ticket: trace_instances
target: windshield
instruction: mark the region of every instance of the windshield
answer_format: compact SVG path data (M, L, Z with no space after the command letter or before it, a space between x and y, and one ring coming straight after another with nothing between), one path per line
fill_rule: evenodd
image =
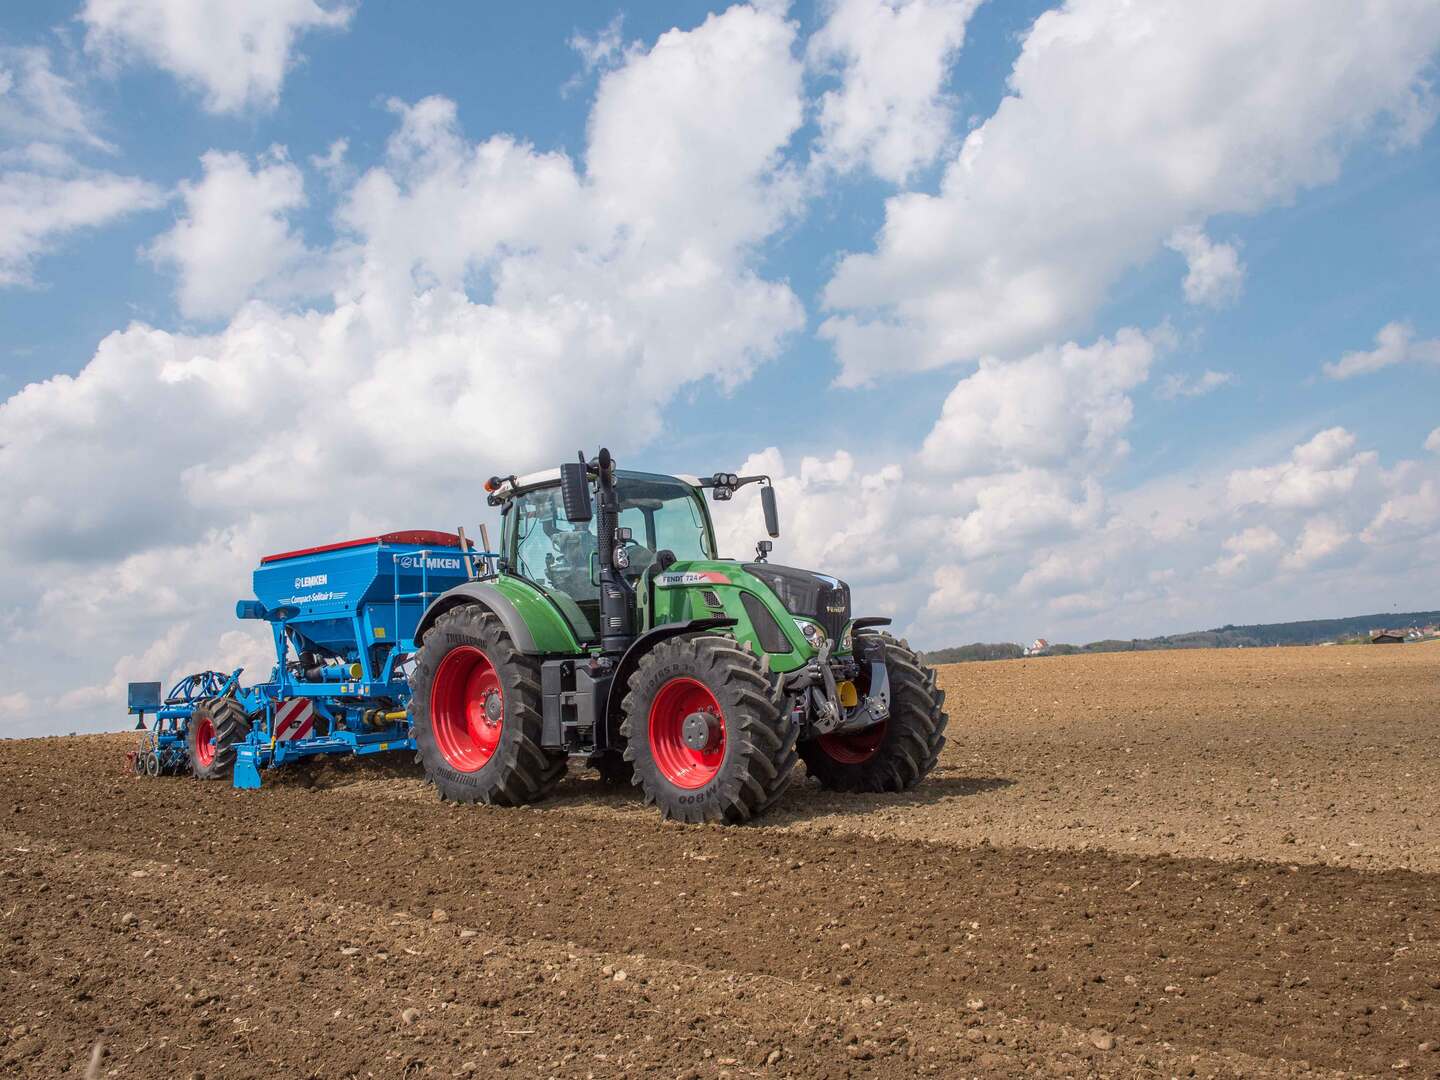
M553 486L524 491L512 498L508 513L516 514L512 563L517 573L544 587L554 598L581 640L595 640L599 603L598 569L592 566L598 553L596 518L581 524L567 520L559 487ZM680 560L714 558L702 505L693 489L670 477L621 474L617 478L616 488L620 504L619 526L631 529L632 539L626 544L630 563L625 575L637 579L655 560L657 551L669 550Z

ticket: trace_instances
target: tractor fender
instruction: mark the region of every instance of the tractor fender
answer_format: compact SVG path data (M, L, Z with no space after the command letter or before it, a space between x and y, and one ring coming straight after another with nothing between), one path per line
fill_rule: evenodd
M511 599L492 584L484 582L469 582L453 588L439 595L426 610L416 628L414 639L417 646L421 644L425 635L439 617L449 610L467 603L479 603L498 618L519 651L531 654L539 652L530 629Z
M678 636L703 632L736 625L737 618L712 617L660 625L641 635L630 645L616 666L607 696L605 716L607 720L605 735L608 744L612 732L617 731L623 700L627 692L628 680L643 656L659 642Z

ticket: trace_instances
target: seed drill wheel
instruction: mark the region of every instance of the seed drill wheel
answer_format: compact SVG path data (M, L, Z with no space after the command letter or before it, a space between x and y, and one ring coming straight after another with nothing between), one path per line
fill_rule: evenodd
M660 643L644 656L630 678L620 730L626 741L624 756L634 769L633 782L665 817L688 822L740 822L764 812L788 788L796 762L795 731L790 716L780 706L755 654L739 648L733 639L702 634L673 638Z
M207 780L231 775L235 762L237 745L249 734L251 724L245 710L233 697L221 697L207 700L197 706L188 724L187 746L191 772L196 778Z
M498 619L480 604L463 604L438 617L417 654L411 708L414 735L425 772L443 799L513 806L535 801L550 791L566 771L567 757L542 750L542 706L538 663L518 650Z
M861 731L825 735L799 743L799 753L809 772L823 787L846 792L897 792L911 789L933 769L945 742L944 731L949 719L943 709L944 692L937 687L935 670L924 665L906 643L884 633L874 635L881 641L891 694L889 719Z

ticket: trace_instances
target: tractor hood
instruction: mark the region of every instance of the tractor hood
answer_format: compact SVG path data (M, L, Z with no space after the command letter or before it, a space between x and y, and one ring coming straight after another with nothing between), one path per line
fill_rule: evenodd
M815 621L823 628L832 642L838 642L851 616L851 599L848 585L835 577L807 570L764 563L746 563L744 569L767 585L790 614Z

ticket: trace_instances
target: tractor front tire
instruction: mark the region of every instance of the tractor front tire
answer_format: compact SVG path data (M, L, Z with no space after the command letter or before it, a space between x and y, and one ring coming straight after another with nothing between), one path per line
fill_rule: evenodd
M664 817L691 823L747 821L769 808L789 786L796 763L796 731L789 713L783 709L755 654L740 648L732 638L697 633L662 641L642 657L628 684L620 730L626 741L624 756L633 768L633 782Z
M463 604L439 616L417 653L411 713L420 762L443 800L514 807L535 801L547 795L566 772L567 756L542 749L542 704L539 664L517 648L498 618L480 604Z
M890 686L890 714L887 720L862 731L824 735L799 743L799 753L809 773L825 788L847 792L895 793L911 789L933 770L945 741L944 732L949 719L943 708L945 692L937 687L935 670L925 665L907 643L884 633L874 635L880 642Z
M249 734L251 726L249 717L242 705L233 697L226 696L203 701L195 709L188 723L187 747L191 773L197 779L208 780L221 778L232 775L237 753L237 746ZM155 775L159 773L158 760Z

